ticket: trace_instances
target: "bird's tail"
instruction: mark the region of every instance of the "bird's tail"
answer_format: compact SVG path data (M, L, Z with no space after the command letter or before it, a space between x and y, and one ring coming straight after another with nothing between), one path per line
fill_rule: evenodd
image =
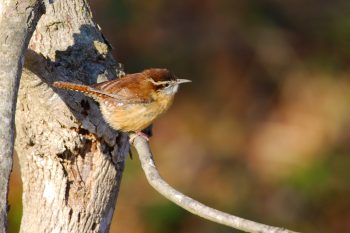
M60 82L54 82L53 85L54 87L64 89L76 91L81 92L89 92L88 87L89 86L84 85L71 83L67 82L63 82L59 81Z
M76 84L68 82L64 82L58 81L59 82L54 82L53 85L54 87L69 90L71 90L84 93L85 95L93 98L97 101L100 97L107 96L107 95L86 85Z

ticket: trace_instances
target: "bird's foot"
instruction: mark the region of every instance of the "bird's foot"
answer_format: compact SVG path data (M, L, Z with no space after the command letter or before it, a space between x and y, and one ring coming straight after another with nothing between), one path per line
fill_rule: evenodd
M137 136L139 136L143 138L147 141L149 141L149 136L141 131L137 131L139 132L136 132L132 134L129 135L129 143L132 144L133 144L134 141Z

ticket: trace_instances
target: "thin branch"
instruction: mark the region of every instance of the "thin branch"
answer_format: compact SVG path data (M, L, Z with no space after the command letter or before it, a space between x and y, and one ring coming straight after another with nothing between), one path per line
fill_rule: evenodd
M185 209L194 214L214 222L221 224L247 232L266 233L291 233L296 232L282 228L270 226L245 219L211 208L189 197L178 191L165 182L160 175L154 162L152 153L148 142L143 138L137 135L132 142L138 153L142 167L144 171L148 181L151 185L151 186L168 199Z

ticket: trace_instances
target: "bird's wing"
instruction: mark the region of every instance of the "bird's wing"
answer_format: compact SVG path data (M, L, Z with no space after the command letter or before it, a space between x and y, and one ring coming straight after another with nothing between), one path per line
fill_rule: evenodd
M147 81L145 77L140 73L130 74L118 79L112 81L108 81L95 84L90 86L91 90L108 96L114 99L118 102L126 104L149 103L153 101L152 94L153 91L151 82Z

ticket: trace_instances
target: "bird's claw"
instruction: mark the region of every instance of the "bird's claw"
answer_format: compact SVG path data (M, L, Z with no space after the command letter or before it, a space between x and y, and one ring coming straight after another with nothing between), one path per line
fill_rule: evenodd
M149 141L149 136L146 134L140 131L129 135L129 143L132 144L133 144L134 141L137 136L139 136L143 138L147 141Z

